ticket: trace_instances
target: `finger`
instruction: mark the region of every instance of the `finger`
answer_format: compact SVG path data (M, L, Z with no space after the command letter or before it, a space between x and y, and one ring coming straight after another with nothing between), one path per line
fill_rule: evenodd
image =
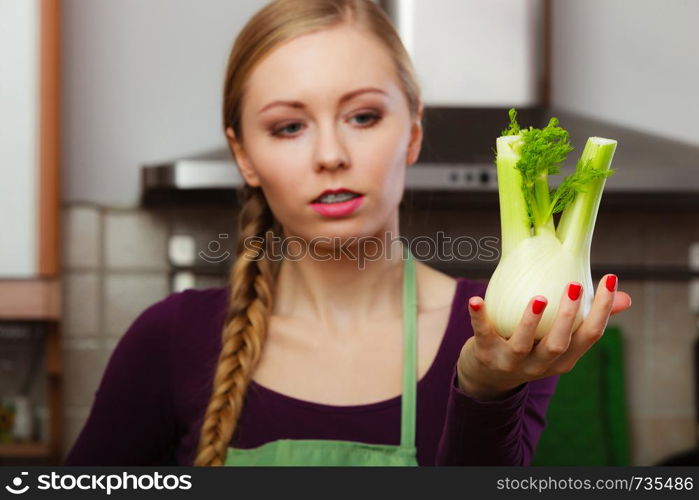
M495 342L497 335L487 317L485 308L486 308L484 300L478 296L472 296L468 302L468 308L475 339L481 345L489 345Z
M606 327L615 297L617 286L617 277L611 273L600 279L590 312L587 317L573 334L568 350L555 361L555 368L560 371L565 372L569 371L583 354L601 337Z
M617 290L612 307L610 315L613 315L623 311L631 307L632 303L632 298L628 293L621 291Z
M544 296L538 295L530 300L513 334L508 341L510 352L513 356L520 358L525 356L531 352L537 327L540 321L547 303L547 299Z
M532 360L532 364L545 368L555 359L562 355L568 348L570 343L573 327L580 305L583 289L582 285L577 282L570 282L562 294L557 314L551 330L546 334L536 346Z
M617 276L613 274L607 274L600 280L590 312L581 326L584 332L593 332L597 331L602 332L607 324L615 299L618 282Z

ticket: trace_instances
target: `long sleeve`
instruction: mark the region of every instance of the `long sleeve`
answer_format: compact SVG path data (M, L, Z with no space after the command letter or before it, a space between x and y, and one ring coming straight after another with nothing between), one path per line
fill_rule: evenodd
M435 465L502 465L506 466L529 465L541 434L546 425L546 412L550 400L553 395L559 376L548 377L523 384L512 394L503 399L494 401L480 401L464 393L458 385L455 365L448 399L445 423L438 447Z
M169 327L177 310L175 303L177 295L173 295L147 308L132 324L118 343L111 356L97 390L93 404L87 420L63 465L85 465L96 466L119 465L159 465L170 461L176 433L176 429L172 400L170 349L171 332Z

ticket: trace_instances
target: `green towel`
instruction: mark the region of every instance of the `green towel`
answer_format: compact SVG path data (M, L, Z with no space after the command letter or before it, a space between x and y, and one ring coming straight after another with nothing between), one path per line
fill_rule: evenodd
M616 326L608 326L603 336L578 362L572 371L561 376L547 412L547 426L543 432L531 465L577 465L582 466L629 465L629 446L624 384L624 369L621 330Z

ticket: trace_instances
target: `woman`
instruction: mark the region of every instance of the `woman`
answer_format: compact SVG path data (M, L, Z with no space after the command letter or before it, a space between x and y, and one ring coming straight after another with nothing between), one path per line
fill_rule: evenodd
M406 167L417 161L422 141L420 92L408 57L387 17L370 0L280 0L267 5L252 18L238 36L229 59L224 91L223 127L246 187L240 218L240 238L228 288L179 292L150 307L134 322L113 353L97 393L93 411L65 463L115 465L163 463L168 460L184 465L409 465L528 465L545 422L545 411L557 380L600 337L610 314L628 308L631 297L616 290L616 276L608 275L599 287L590 316L572 333L570 318L579 306L580 285L573 282L561 297L561 315L543 340L534 345L533 334L547 299L534 296L513 338L502 339L485 318L484 284L462 278L452 278L414 260L397 234ZM275 259L273 251L279 236L293 241L284 260Z

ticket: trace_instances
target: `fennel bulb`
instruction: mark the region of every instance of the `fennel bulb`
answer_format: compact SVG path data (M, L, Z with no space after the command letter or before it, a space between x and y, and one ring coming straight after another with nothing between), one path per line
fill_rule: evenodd
M544 129L521 129L517 123L515 109L510 109L510 125L496 141L496 158L500 211L502 253L497 267L490 279L484 300L488 317L500 335L509 339L520 321L530 300L536 295L544 295L549 301L541 318L534 339L540 339L550 330L557 314L560 299L569 281L578 281L583 287L580 305L572 329L577 328L590 311L594 294L590 268L590 247L599 204L606 178L614 172L610 168L617 141L596 136L588 139L575 171L564 180L555 191L549 191L548 176L559 172L561 164L572 149L567 131L558 126L558 119L552 118ZM562 212L557 228L554 223L553 214Z

